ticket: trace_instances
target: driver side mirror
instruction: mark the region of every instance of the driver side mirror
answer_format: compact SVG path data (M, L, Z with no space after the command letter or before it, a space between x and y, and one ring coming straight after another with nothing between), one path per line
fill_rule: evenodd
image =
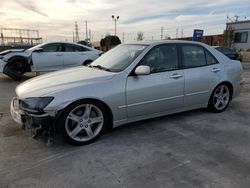
M142 65L138 66L135 70L135 74L138 75L149 75L151 71L150 72L150 67L145 65Z
M43 48L37 48L32 52L43 52Z

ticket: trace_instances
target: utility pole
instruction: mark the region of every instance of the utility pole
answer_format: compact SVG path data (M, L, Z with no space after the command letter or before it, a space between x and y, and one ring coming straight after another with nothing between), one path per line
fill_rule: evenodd
M161 27L161 41L163 38L163 27Z
M79 42L79 36L78 29L78 25L76 21L75 24L75 42Z
M178 37L178 33L179 31L177 27L176 32L176 40Z
M124 42L125 38L124 40L125 36L125 33L123 31L123 35L122 40L124 44Z
M91 29L89 29L89 42L91 42Z
M112 15L112 18L115 23L115 37L116 35L116 26L118 19L119 21L119 16Z
M154 36L152 36L152 42L154 40Z
M181 38L185 37L184 36L183 27L181 30Z
M72 34L73 38L73 44L75 42L74 31L72 31L73 36Z
M88 31L87 20L85 21L86 33L86 42L88 39Z
M237 15L233 16L235 17L235 22L239 22L238 21L239 16Z

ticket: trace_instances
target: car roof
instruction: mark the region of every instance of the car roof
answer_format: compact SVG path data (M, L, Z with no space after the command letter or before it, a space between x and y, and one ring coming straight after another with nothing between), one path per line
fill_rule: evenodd
M80 46L87 48L90 50L94 51L98 51L101 52L101 51L88 46L81 44L69 42L54 41L50 42L46 42L41 44L43 45L57 43L64 44L68 44Z
M86 46L84 45L76 43L68 42L54 41L50 41L52 42L46 42L41 44L52 44L56 43L65 44L70 44L75 45Z
M191 44L198 44L203 45L204 43L194 41L178 40L158 40L154 41L138 41L131 43L127 43L127 44L148 45L155 45L162 44L175 43L179 43L184 44L182 43Z

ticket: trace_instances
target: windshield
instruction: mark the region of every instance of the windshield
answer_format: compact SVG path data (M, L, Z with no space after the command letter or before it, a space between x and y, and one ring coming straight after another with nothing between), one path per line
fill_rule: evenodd
M32 51L37 48L39 48L43 46L43 44L38 44L40 45L37 45L26 50L27 51Z
M114 72L118 72L122 71L130 65L139 55L147 46L145 45L132 45L126 44L124 45L120 45L107 52L92 63L89 65L92 67L102 67L105 71L105 69Z

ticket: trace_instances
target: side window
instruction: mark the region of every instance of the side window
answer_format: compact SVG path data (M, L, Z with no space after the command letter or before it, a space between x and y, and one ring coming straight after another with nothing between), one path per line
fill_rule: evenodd
M178 64L177 49L175 45L162 45L160 46L159 46L150 51L143 59L140 64L141 65L145 65L150 66L151 70L151 73L153 73L165 71L174 70L178 68Z
M205 51L206 57L207 65L210 65L218 63L218 61L207 51Z
M65 44L65 52L77 52L90 51L90 50L81 46L68 44Z
M65 52L79 52L80 50L81 49L77 46L76 46L69 44L65 44Z
M90 51L90 50L84 47L79 46L81 52L82 51Z
M183 57L184 67L186 68L190 68L202 66L206 65L206 61L205 54L203 47L196 45L183 45L182 48Z
M42 47L44 52L61 52L61 45L59 44L48 44L46 45L45 45Z

